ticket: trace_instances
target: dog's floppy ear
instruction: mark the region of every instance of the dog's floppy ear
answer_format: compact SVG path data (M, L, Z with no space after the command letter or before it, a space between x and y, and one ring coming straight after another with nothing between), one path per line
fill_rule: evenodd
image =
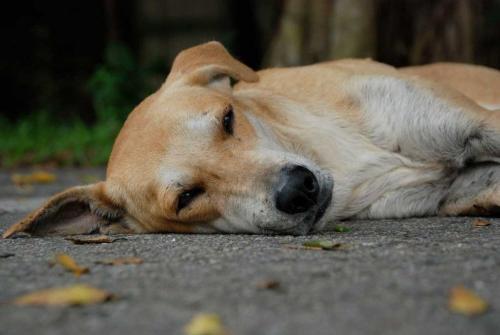
M183 51L175 58L171 71L166 82L167 86L180 84L191 85L209 86L223 90L230 89L230 79L239 81L254 82L258 80L258 76L256 72L231 56L221 43L214 41L190 48Z
M43 206L36 210L20 221L10 227L3 233L3 237L7 238L19 232L23 232L38 236L49 235L67 235L101 233L129 233L133 231L125 225L125 214L122 209L114 205L104 192L104 182L100 182L92 185L73 187L50 198Z

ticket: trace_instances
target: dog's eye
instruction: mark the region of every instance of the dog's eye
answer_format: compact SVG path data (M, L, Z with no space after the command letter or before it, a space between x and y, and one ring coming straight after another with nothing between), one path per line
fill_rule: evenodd
M227 134L232 135L233 133L234 114L232 106L230 105L226 110L226 112L223 118L222 122L224 130Z
M204 192L203 188L199 187L196 187L189 190L183 192L179 195L177 205L177 213L178 213L184 208L188 206L196 197Z

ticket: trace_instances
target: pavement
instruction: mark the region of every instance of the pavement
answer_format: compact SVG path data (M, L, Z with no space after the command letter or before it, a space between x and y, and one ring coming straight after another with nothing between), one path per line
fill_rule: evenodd
M367 334L500 334L500 219L490 219L491 226L479 228L472 226L473 218L421 218L402 220L350 221L341 223L351 231L342 233L332 231L306 237L213 234L209 235L131 235L113 243L90 245L76 245L60 237L0 239L0 255L14 254L10 257L0 257L0 334L142 334L184 334L184 327L197 313L217 313L232 335ZM11 171L0 171L0 230L4 230L51 194L71 185L80 184L102 178L103 169L64 169L53 172L58 176L56 183L21 189L13 185L10 179ZM20 307L9 303L17 296L40 289L70 285L76 283L87 283L114 293L118 299L102 304L77 307ZM481 316L469 317L448 310L449 290L457 284L465 285L490 303L490 310ZM77 277L59 267L50 267L49 263L59 251L71 255L79 264L90 267L90 273ZM310 239L329 240L344 244L345 248L333 251L294 249L286 245L299 245ZM98 260L136 255L145 261L138 265L109 266L94 264ZM279 287L266 289L260 286L271 280L279 282Z

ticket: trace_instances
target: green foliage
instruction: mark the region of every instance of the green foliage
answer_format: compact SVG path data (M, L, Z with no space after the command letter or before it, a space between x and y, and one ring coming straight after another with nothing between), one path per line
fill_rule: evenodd
M0 117L0 165L6 167L27 164L56 163L60 165L100 165L106 163L110 153L114 139L127 115L133 108L145 95L147 90L145 84L145 71L138 66L130 52L125 46L118 44L111 44L107 48L103 64L98 67L87 83L88 90L92 97L96 121L90 126L78 118L73 118L64 122L54 120L51 113L45 108L14 123Z
M121 124L113 120L99 122L92 126L88 126L78 119L64 124L59 124L53 121L49 113L45 111L41 111L21 120L15 124L11 124L5 120L0 120L0 157L2 166L9 167L24 164L56 163L62 165L97 165L106 163L115 136Z
M145 84L145 71L138 67L133 57L128 48L121 44L113 43L108 46L105 55L105 62L97 68L93 76L90 78L88 87L93 97L93 102L96 114L99 121L114 119L123 120L137 103L143 98L146 93Z

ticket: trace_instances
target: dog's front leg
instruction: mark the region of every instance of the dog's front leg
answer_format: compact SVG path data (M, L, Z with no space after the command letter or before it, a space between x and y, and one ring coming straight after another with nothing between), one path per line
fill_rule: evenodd
M362 130L372 142L383 149L393 151L412 159L429 163L439 163L459 169L473 162L490 161L500 161L500 113L483 109L456 91L421 80L386 76L369 76L355 81L354 97L359 101L362 121Z
M491 216L500 217L500 164L494 163L482 163L468 167L461 172L451 186L448 193L441 206L440 211L440 215L456 216L460 215L481 216Z

